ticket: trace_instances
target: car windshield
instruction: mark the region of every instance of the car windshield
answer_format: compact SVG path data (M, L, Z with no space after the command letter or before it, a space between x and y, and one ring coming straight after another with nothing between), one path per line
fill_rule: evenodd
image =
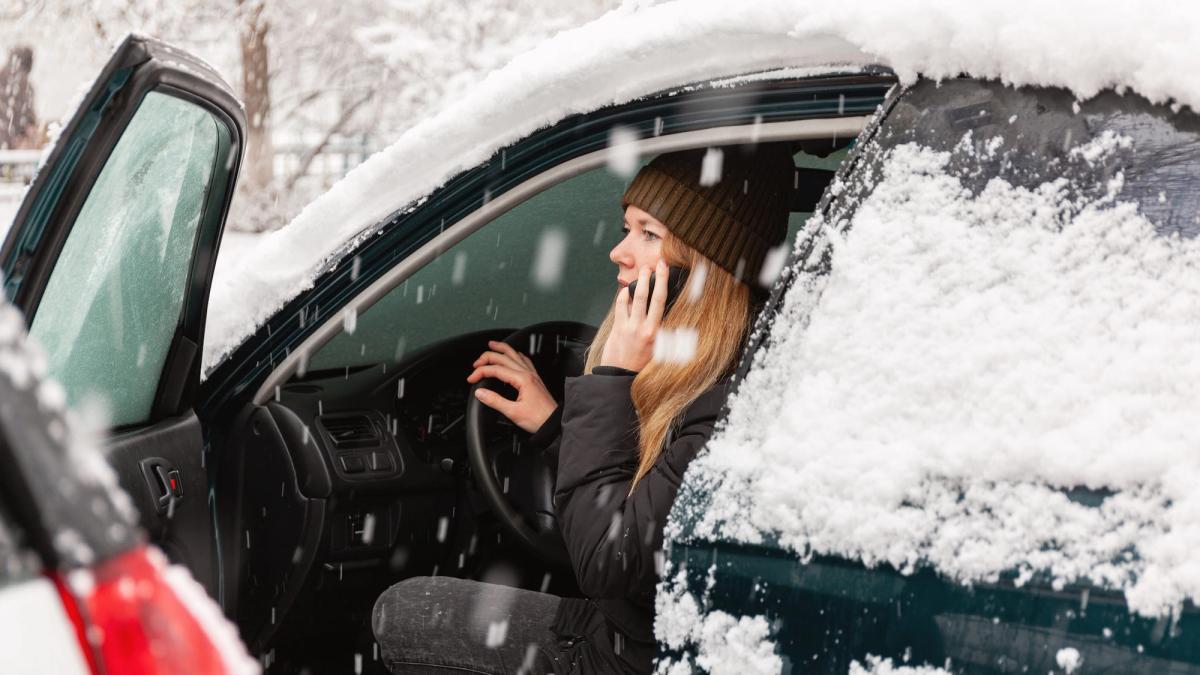
M798 236L777 315L730 405L727 423L688 474L669 532L678 542L693 538L777 545L801 555L828 554L909 571L926 564L959 581L1047 579L1056 586L1079 581L1121 590L1134 611L1158 615L1200 595L1200 578L1187 556L1200 545L1194 514L1200 505L1194 486L1200 478L1200 349L1200 125L1193 113L1110 92L1079 102L1065 91L956 80L919 83L894 97L885 116L834 182L826 210Z

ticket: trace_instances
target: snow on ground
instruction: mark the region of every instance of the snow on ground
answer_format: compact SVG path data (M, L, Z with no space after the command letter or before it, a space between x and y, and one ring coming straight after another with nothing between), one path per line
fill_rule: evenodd
M206 373L290 298L309 288L323 261L349 242L361 243L368 228L435 189L453 175L488 158L494 151L566 116L687 83L772 68L878 63L890 66L908 80L920 72L937 78L965 72L1018 84L1051 84L1069 87L1084 98L1107 86L1127 86L1155 100L1171 99L1200 110L1200 52L1191 47L1200 31L1200 11L1192 4L1157 3L1152 12L1144 3L1100 7L1080 0L1052 4L995 0L971 3L908 0L886 4L855 0L827 5L768 0L732 10L725 0L683 0L658 4L630 3L587 25L561 33L492 74L466 96L440 114L418 124L307 207L288 227L263 237L231 272L218 277L213 292L204 358Z
M1194 422L1200 387L1200 239L1160 236L1133 203L1121 202L1119 175L1100 200L1086 205L1067 199L1066 179L1056 177L1028 190L995 178L975 197L948 168L952 155L906 143L882 161L883 179L859 208L847 236L814 222L832 247L833 267L826 281L796 280L772 329L772 339L730 405L729 421L689 471L689 479L714 491L697 531L702 535L748 541L774 539L802 556L820 552L909 570L926 563L961 581L992 580L1015 569L1020 583L1046 573L1056 585L1083 580L1123 590L1133 611L1159 615L1200 596L1200 572L1191 553L1200 548L1200 428ZM1061 489L1079 486L1114 491L1096 508L1071 499ZM1075 154L1112 151L1121 142L1103 135ZM967 143L954 152L974 152Z

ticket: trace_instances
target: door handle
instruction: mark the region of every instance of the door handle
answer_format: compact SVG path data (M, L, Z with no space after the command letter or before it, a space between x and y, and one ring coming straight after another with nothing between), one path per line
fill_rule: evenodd
M163 458L148 458L141 461L141 466L151 499L154 503L159 514L170 513L173 509L173 503L183 497L182 479L179 471Z

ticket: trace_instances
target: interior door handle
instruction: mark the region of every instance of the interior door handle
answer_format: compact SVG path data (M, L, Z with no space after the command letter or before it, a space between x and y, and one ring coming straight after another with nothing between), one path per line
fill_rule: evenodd
M172 509L172 502L182 498L183 494L182 479L179 471L164 459L158 458L148 458L141 461L142 471L148 487L151 499L155 504L158 514L169 513Z

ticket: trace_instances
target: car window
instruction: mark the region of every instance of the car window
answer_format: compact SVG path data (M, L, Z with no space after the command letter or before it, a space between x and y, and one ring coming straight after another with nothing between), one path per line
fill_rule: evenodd
M597 325L607 310L616 286L600 281L615 276L606 253L621 235L622 217L619 201L625 182L604 168L581 174L535 196L481 228L413 274L357 318L353 332L344 331L310 359L310 370L385 362L445 338L487 328L518 327L548 319L571 320Z
M532 197L475 232L412 275L361 315L346 318L347 328L310 359L309 371L386 362L448 337L490 328L518 328L542 321L569 320L596 326L601 322L615 295L615 269L607 254L622 236L623 216L619 202L628 181L605 168L597 168L567 180ZM846 148L822 156L800 152L796 156L796 166L833 171L846 156ZM789 224L793 235L811 213L792 213Z
M218 142L217 120L208 112L189 101L153 91L145 97L101 171L80 212L58 258L29 331L47 352L50 375L63 385L73 405L90 395L104 399L115 427L148 420L159 379L179 317L203 205L213 171Z
M1015 579L1017 585L1086 583L1122 592L1132 611L1154 617L1197 597L1186 559L1170 553L1200 545L1190 524L1200 500L1192 486L1200 476L1200 428L1193 423L1200 395L1200 353L1196 349L1200 302L1200 125L1193 113L1110 92L1079 102L1067 91L955 80L922 83L903 93L831 191L830 209L802 234L775 320L731 402L727 423L690 470L673 516L676 540L725 540L771 544L804 559L824 553L910 573L926 565L961 583Z

